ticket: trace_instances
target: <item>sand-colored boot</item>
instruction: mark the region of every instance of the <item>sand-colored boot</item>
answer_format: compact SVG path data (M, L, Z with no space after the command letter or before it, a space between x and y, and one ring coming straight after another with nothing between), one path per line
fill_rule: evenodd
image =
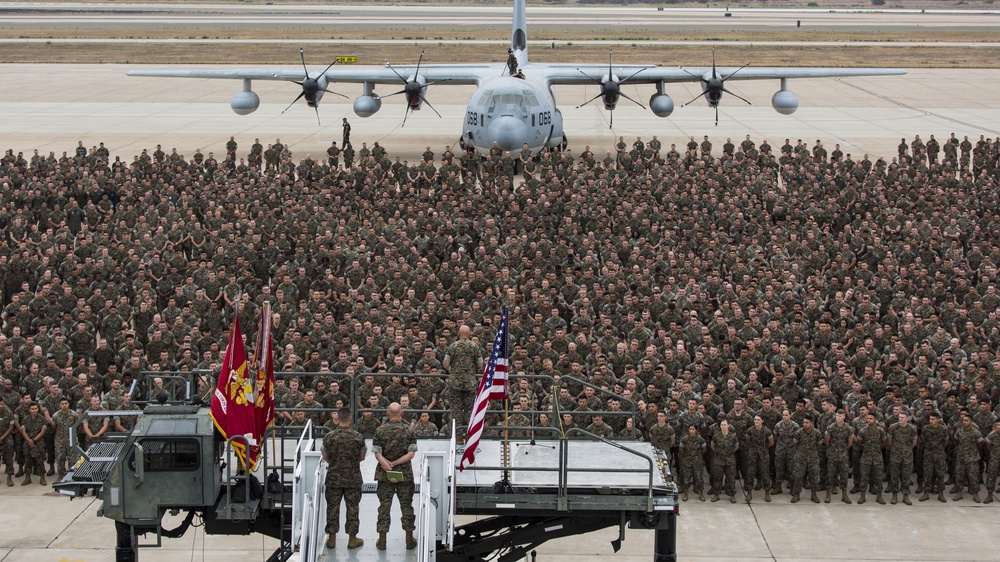
M363 539L359 538L356 534L349 535L349 540L347 546L348 549L353 549L361 547L364 543Z

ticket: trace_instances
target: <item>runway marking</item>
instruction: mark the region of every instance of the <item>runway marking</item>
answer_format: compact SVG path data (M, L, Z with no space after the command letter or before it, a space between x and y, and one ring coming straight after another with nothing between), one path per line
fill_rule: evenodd
M901 107L907 109L917 112L926 116L932 116L942 120L954 123L961 126L976 129L980 129L996 135L1000 135L1000 130L992 129L979 124L972 123L955 118L945 116L938 113L913 106L900 101L886 95L881 94L860 86L848 82L840 78L835 79L845 85Z
M97 497L93 497L84 509L79 512L60 532L56 534L54 538L46 545L46 549L50 548L52 545L62 534L68 530L70 526L83 516L93 504L97 501Z
M776 558L764 533L760 525L756 512L755 512L753 504L749 502L746 503L750 509L750 511L754 518L754 521L767 548L772 561L777 562L777 558Z

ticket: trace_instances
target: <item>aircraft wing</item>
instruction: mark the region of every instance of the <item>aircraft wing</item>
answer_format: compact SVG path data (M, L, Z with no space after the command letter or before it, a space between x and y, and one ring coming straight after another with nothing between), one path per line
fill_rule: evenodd
M159 70L135 70L128 72L128 76L147 77L167 77L213 79L298 81L304 79L304 71L299 68L286 68L279 69ZM324 74L329 83L350 83L401 84L400 75L405 79L411 76L416 69L416 65L395 65L391 68L387 66L378 67L364 66L353 67L335 66L328 69ZM475 85L493 72L497 65L477 64L455 64L437 65L427 64L420 66L420 76L431 82L444 82L457 85ZM320 70L310 70L310 77L318 79Z
M745 80L812 78L879 76L906 74L905 70L892 68L830 68L808 67L749 67L741 69L737 67L716 67L717 76L724 79ZM622 81L631 76L627 83L634 84L653 84L661 82L699 82L706 74L711 75L713 67L672 67L629 65L611 65L615 75ZM544 71L548 83L557 85L592 84L608 75L609 65L592 64L584 65L556 64L547 66Z

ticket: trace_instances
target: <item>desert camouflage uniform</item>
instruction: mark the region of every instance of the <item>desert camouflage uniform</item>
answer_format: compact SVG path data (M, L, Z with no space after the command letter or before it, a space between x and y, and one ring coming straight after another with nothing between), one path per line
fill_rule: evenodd
M388 481L386 473L379 464L376 468L375 479L378 484L377 495L380 502L377 521L377 533L388 533L390 524L390 512L393 495L398 496L402 517L402 527L404 531L415 531L415 516L412 504L414 489L412 462L407 462L393 468L403 474L403 482L392 483ZM373 454L380 454L386 459L392 461L404 456L408 452L417 450L416 436L411 428L399 421L391 421L379 427L374 436L372 450Z
M890 471L890 492L894 493L901 493L908 496L910 489L910 476L913 470L914 458L913 442L917 433L916 426L910 422L905 427L897 423L891 426L888 433L891 438L891 444L889 453Z
M876 487L880 494L881 490L884 467L882 451L886 436L886 431L877 425L873 427L867 427L858 434L862 449L860 465L860 487L862 492L868 491L870 485Z
M945 479L947 471L946 448L949 438L948 428L943 421L935 428L929 424L924 427L921 433L921 441L924 445L923 466L925 491L932 494L943 492Z
M792 420L782 420L776 423L774 430L775 444L774 452L775 460L775 487L779 486L786 478L792 480L796 464L796 450L794 444L796 437L800 430L800 426Z
M44 459L45 455L43 435L35 440L35 444L33 448L26 439L23 444L25 460L24 470L26 475L35 474L41 476L45 475ZM34 417L28 415L19 420L20 426L29 438L35 439L39 432L46 430L47 425L44 417L40 413Z
M982 436L975 424L967 430L960 426L955 432L955 475L956 485L960 490L967 486L970 492L974 494L978 493L979 487L979 467L980 455L978 446Z
M803 428L797 432L795 440L796 447L795 458L795 469L791 491L793 495L799 494L803 486L804 478L808 477L810 489L815 491L819 489L820 461L820 444L823 438L823 434L814 428L808 431Z
M353 429L337 427L326 434L323 440L323 447L329 463L325 484L325 492L327 504L326 532L332 536L339 532L340 524L340 509L342 498L346 505L345 531L350 535L359 533L360 521L359 510L363 482L360 466L366 447L363 436Z
M826 435L830 437L830 442L827 451L827 458L828 466L827 473L829 489L846 488L849 470L848 444L854 432L853 428L846 422L842 427L833 422L826 430Z
M745 488L748 492L754 488L755 480L759 479L764 490L771 490L771 483L769 465L769 451L768 442L772 437L772 431L763 425L759 429L752 425L747 431L745 439L747 451L747 470L744 483Z
M72 467L76 461L76 456L70 446L69 436L73 425L79 418L79 414L73 410L69 410L65 413L58 409L51 417L55 425L54 431L55 453L55 466L58 474L61 475L66 472L67 466Z
M450 345L447 352L447 358L449 362L449 375L447 379L446 397L451 408L452 419L456 420L456 431L463 436L468 426L477 387L476 372L482 359L480 347L470 339L460 339Z
M684 481L683 484L688 488L693 487L694 491L701 493L703 486L703 476L705 468L704 457L704 452L706 445L705 439L697 432L693 437L688 432L682 437L680 445L682 448L680 455L683 468L682 472Z

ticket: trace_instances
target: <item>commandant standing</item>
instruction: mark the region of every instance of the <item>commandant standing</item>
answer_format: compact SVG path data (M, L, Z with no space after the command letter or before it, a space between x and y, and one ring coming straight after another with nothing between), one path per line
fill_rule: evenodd
M342 498L346 504L345 531L349 534L348 549L358 548L365 542L357 536L360 526L359 509L361 498L363 481L360 466L366 455L367 449L363 436L350 427L352 416L350 408L342 407L337 413L337 426L323 438L323 457L328 464L325 486L325 492L327 504L327 516L326 531L328 535L326 546L331 549L335 547L340 524L340 507Z
M447 398L451 411L452 418L456 423L456 439L460 442L464 442L477 388L477 372L483 369L483 361L480 347L471 340L471 329L466 325L462 325L459 329L459 339L449 346L443 364L449 375L446 383Z
M393 495L398 497L400 505L402 526L406 534L406 549L416 548L417 542L413 535L415 528L415 516L412 504L414 488L411 460L417 450L417 441L413 430L406 424L402 423L402 407L396 402L389 405L387 412L388 421L377 429L374 436L372 450L378 462L374 478L378 484L377 495L380 503L378 511L377 530L379 537L375 546L380 550L386 550L386 537L390 524L390 513ZM401 472L403 480L389 479L387 471Z

